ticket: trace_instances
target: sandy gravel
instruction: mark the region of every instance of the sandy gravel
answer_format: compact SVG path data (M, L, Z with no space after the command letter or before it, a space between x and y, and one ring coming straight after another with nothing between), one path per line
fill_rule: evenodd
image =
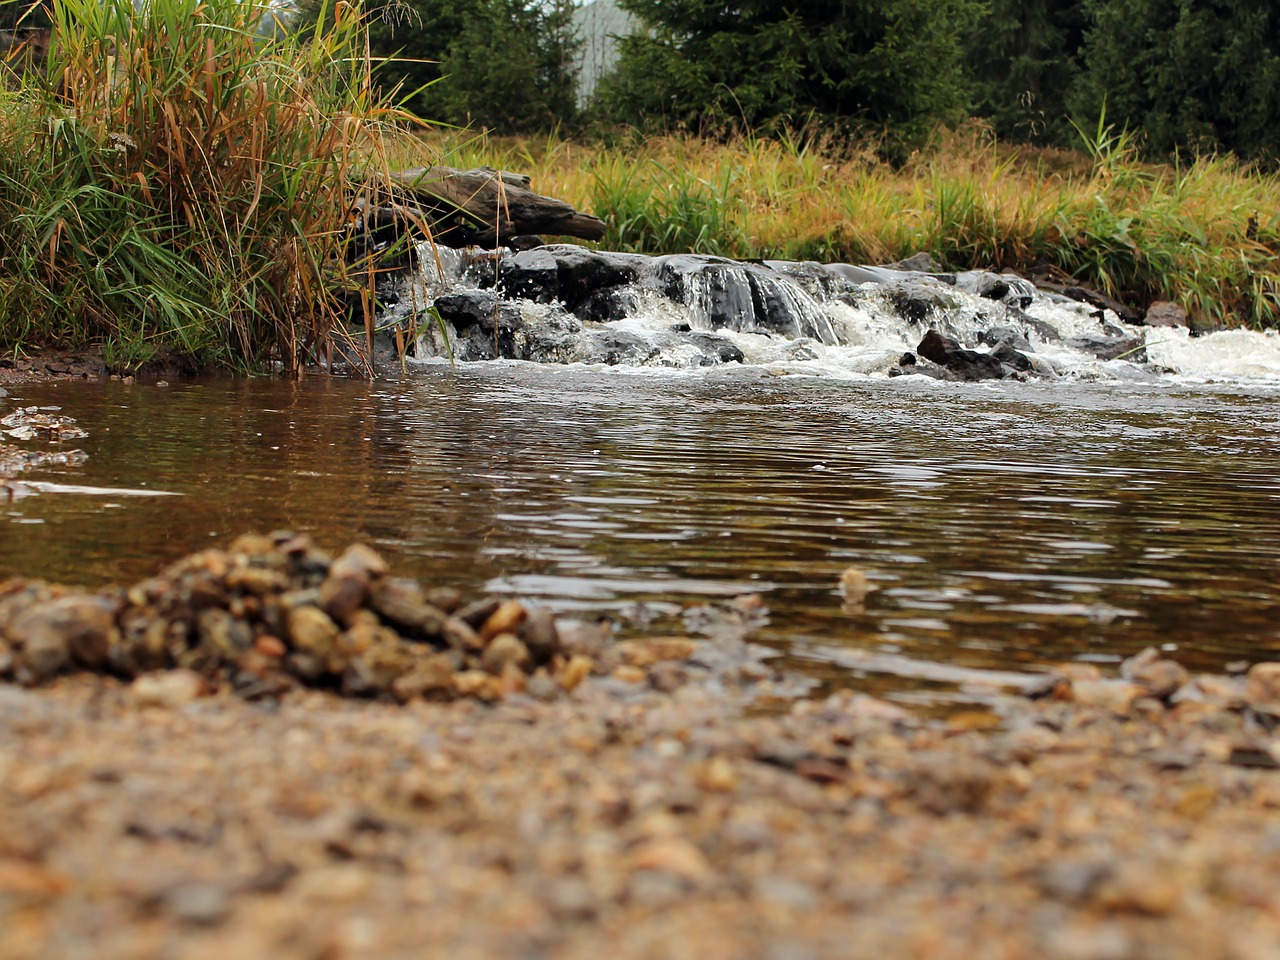
M824 957L1269 959L1280 955L1280 783L1267 724L1239 709L1243 681L1207 678L1171 710L1116 683L1096 707L1097 689L1084 679L1079 699L998 700L999 726L977 714L938 723L911 718L890 705L858 697L799 703L775 715L747 716L720 690L692 683L670 695L611 678L592 678L559 702L377 704L308 691L252 704L228 694L202 697L162 678L157 687L78 675L37 691L0 685L0 957L7 958L616 958L801 960Z

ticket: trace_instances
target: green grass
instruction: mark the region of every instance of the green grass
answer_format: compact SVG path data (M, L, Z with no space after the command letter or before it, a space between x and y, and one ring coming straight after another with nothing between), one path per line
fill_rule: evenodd
M612 231L602 246L656 253L692 251L732 256L885 263L926 250L951 269L990 268L1083 283L1141 307L1159 298L1178 301L1202 324L1280 327L1280 179L1227 156L1203 156L1175 165L1148 165L1137 160L1133 137L1104 124L1082 136L1081 151L1032 150L995 143L979 125L937 133L930 144L896 168L880 161L876 143L838 147L810 137L745 138L723 143L676 137L643 139L627 135L599 144L433 135L429 143L455 165L487 164L529 173L537 191L560 197L609 221Z
M381 162L383 137L400 115L370 87L362 23L348 13L312 39L261 29L265 9L237 0L151 0L136 7L131 0L52 0L52 45L47 62L10 60L0 92L0 349L35 344L66 346L102 345L109 360L124 369L138 366L163 348L202 363L253 369L274 361L295 372L305 360L321 357L344 328L341 295L367 267L357 256L347 227L353 187Z

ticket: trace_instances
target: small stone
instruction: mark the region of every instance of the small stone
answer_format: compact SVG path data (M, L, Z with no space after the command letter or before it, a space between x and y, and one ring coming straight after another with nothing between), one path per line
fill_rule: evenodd
M220 885L204 882L181 883L169 890L164 897L164 907L175 919L194 926L209 927L218 926L227 919L231 911L231 903L227 891Z
M1272 716L1280 716L1280 662L1260 662L1250 668L1246 677L1245 699L1250 708L1256 712Z
M485 598L466 605L456 611L455 616L466 623L474 630L478 631L481 627L497 610L502 602L494 598Z
M560 650L560 641L554 615L544 608L532 608L527 611L528 615L516 633L529 650L536 663L545 664Z
M848 567L841 575L839 580L841 591L846 603L855 606L863 604L872 588L864 570L856 567Z
M1117 865L1114 871L1099 887L1093 899L1098 905L1111 910L1136 913L1152 916L1166 916L1174 912L1182 902L1182 891L1169 869L1153 863L1126 861Z
M594 661L588 656L574 655L560 672L559 681L564 690L571 692L585 680L591 673L594 667Z
M409 633L420 637L433 639L443 637L448 616L444 611L429 602L421 585L413 580L401 578L389 578L376 583L370 591L369 602L373 609L386 620Z
M106 664L116 632L114 621L117 605L101 596L73 595L35 604L19 614L4 631L15 648L19 662L38 680L45 680L75 663L92 668L100 668Z
M528 612L524 605L518 601L509 600L501 602L498 606L484 621L478 630L481 639L486 642L502 633L514 633L527 618Z
M282 592L288 588L288 580L284 574L277 570L255 566L246 566L229 571L224 582L228 588L262 596Z
M623 683L637 685L645 683L647 679L647 674L642 668L630 665L623 665L614 669L611 674L613 678Z
M139 705L175 709L194 701L206 692L207 686L203 677L193 671L180 669L141 675L130 686L130 693Z
M453 685L458 694L465 696L472 696L485 701L493 701L500 698L500 690L497 679L490 674L483 671L468 670L456 673L453 678Z
M680 837L666 837L652 840L642 844L630 853L628 864L632 871L652 871L670 874L694 884L707 880L712 872L710 866L702 852L692 843Z
M344 621L366 601L372 581L387 574L389 568L385 560L373 550L360 544L353 544L331 564L328 575L320 587L319 602L324 611L336 620Z
M432 698L445 696L452 693L454 689L455 662L450 654L439 654L418 660L410 670L393 681L391 691L402 703L418 697Z
M1119 716L1128 716L1133 710L1135 701L1147 693L1146 689L1130 682L1116 680L1073 680L1071 689L1073 701L1079 705L1105 709Z
M254 641L254 649L263 656L271 658L283 658L287 652L287 648L281 640L274 636L264 634L256 637Z
M647 668L664 661L686 661L694 655L698 645L695 641L684 637L659 637L651 639L621 641L615 648L623 663L629 666Z
M444 629L444 639L451 648L464 652L476 651L482 649L483 643L478 633L464 620L456 616L452 616L446 621Z
M941 754L921 754L916 757L909 790L922 808L937 815L956 813L978 813L985 807L994 789L998 776L996 768L987 761L976 758L967 759Z
M737 777L732 764L725 756L715 756L702 769L698 777L699 784L703 789L713 792L730 792L734 790L737 784Z
M1188 312L1178 304L1167 301L1155 301L1148 308L1143 322L1146 326L1159 327L1167 327L1188 326Z
M579 655L592 658L599 658L612 637L613 623L608 620L592 622L567 619L557 620L556 626L560 639L561 651L570 656Z
M1149 647L1137 655L1123 662L1121 666L1121 677L1144 688L1153 697L1163 700L1170 697L1189 681L1189 675L1185 668L1174 661L1161 657L1155 649Z
M525 644L513 633L503 632L493 637L482 656L482 664L486 670L495 675L501 675L507 665L513 665L521 669L527 668L531 663L531 656Z
M341 632L336 624L323 610L313 606L300 606L288 612L288 626L291 645L295 651L311 655L323 660L327 658L334 647Z

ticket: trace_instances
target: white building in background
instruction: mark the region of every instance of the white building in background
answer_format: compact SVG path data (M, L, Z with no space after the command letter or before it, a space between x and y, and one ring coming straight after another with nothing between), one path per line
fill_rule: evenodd
M574 12L575 31L582 41L578 79L578 99L580 105L585 105L593 95L600 78L615 67L618 59L617 37L632 34L639 26L638 20L618 6L617 0L588 0Z

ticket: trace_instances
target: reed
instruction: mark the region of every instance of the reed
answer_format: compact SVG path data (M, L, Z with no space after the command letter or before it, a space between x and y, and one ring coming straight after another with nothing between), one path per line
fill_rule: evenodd
M612 231L603 245L654 253L695 251L733 256L885 263L926 250L949 268L1010 270L1085 284L1138 306L1164 298L1180 302L1198 323L1280 327L1280 179L1230 157L1201 156L1165 166L1139 162L1133 136L1103 124L1081 135L1081 151L1041 150L999 144L978 124L941 132L898 167L882 161L877 143L839 144L799 134L772 139L748 137L721 143L678 137L641 138L625 133L594 143L434 134L430 144L456 165L487 164L530 173L536 186L610 221Z
M306 38L273 27L271 9L235 0L51 0L52 38L47 61L17 57L1 68L7 75L0 89L0 342L6 347L103 345L108 360L121 369L135 368L163 348L200 363L254 369L272 361L295 373L306 359L323 355L344 329L344 295L372 265L355 251L349 223L353 194L385 160L385 136L403 116L371 86L363 24L351 8L339 2L329 28Z

